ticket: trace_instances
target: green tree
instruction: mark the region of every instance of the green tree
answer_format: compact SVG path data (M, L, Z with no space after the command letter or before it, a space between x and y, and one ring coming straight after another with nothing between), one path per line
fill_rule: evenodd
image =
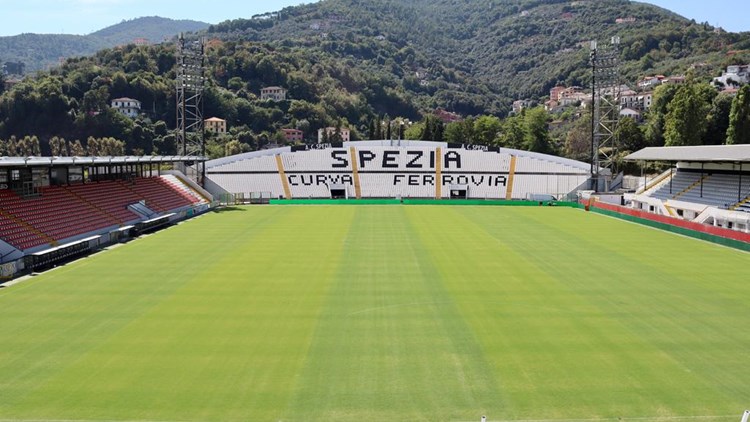
M708 116L708 125L704 143L708 145L721 145L726 143L727 139L727 132L729 128L730 120L730 116L733 100L731 96L724 94L720 94L713 100L711 110Z
M679 87L668 107L668 112L665 118L665 146L678 146L701 145L707 129L706 118L711 106L696 83L687 83Z
M421 140L421 136L425 129L424 122L418 122L409 126L405 131L404 139L413 140Z
M729 118L729 127L727 133L727 144L746 144L750 143L750 85L744 85L738 92L732 103Z
M498 143L497 141L500 135L502 126L500 119L494 116L489 116L485 115L476 119L474 123L474 143L485 145L493 145Z
M539 107L527 110L524 116L525 130L524 147L529 151L544 153L551 153L553 150L548 130L548 119L549 115L543 107Z
M238 141L240 140L230 140L225 146L225 156L230 156L240 154L242 151L242 144Z
M668 111L668 107L677 92L678 86L673 84L658 86L653 94L652 104L647 114L648 123L646 129L646 138L650 146L663 146L665 142L664 138L665 122Z
M619 140L621 150L624 151L634 152L642 149L646 147L646 141L643 132L634 119L630 117L624 117L620 119L615 135L615 138ZM590 133L588 137L590 141Z
M565 148L564 155L569 158L586 162L591 162L592 137L591 128L591 115L589 112L574 122L572 129L568 133L565 140Z
M502 134L500 140L501 146L514 149L524 149L525 130L524 115L512 116L506 119L503 123Z

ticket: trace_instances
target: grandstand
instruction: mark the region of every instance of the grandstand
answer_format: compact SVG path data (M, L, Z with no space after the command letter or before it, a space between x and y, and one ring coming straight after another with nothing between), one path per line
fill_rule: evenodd
M24 257L43 256L48 250L66 256L65 247L76 249L84 239L94 248L126 235L128 231L140 227L153 228L155 220L164 223L185 218L208 207L212 197L177 171L161 171L163 165L195 161L194 157L56 157L52 158L0 158L0 264L18 260Z
M548 155L502 148L420 141L361 141L344 143L280 148L237 155L206 162L207 189L216 196L229 194L248 196L266 191L271 197L288 199L345 197L350 198L407 198L528 199L539 195L565 197L588 183L590 172L589 164Z
M631 208L705 224L746 232L750 231L750 145L730 145L724 146L658 147L647 148L630 155L625 159L633 161L669 163L670 168L649 183L645 183L636 193L625 195L625 200Z

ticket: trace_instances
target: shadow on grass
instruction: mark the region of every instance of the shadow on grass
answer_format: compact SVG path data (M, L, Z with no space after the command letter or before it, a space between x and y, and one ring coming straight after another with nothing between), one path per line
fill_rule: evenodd
M218 207L213 210L213 212L217 213L232 212L244 212L247 210L246 209L242 207L232 206L225 206L223 207Z

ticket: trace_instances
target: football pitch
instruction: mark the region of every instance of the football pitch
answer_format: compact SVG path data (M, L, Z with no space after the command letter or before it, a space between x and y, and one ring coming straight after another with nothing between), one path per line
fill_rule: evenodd
M0 290L0 421L468 421L547 421L551 422L642 421L739 421L743 410L750 407L750 284L747 277L749 254L566 207L386 206L276 206L237 208L212 213Z

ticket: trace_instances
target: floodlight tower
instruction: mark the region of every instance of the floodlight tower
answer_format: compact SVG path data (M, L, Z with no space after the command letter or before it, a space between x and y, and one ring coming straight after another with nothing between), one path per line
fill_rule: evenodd
M592 70L592 102L593 106L591 130L592 134L591 164L592 188L597 191L609 191L609 186L615 165L615 161L619 148L616 132L619 121L620 105L620 91L621 83L619 67L619 51L620 37L612 37L609 45L599 46L596 40L591 42L590 62Z
M180 34L177 47L176 105L177 115L177 150L179 155L205 157L205 137L203 111L203 92L205 84L205 45L203 39L193 40L186 40L184 36ZM186 175L192 176L202 187L205 175L205 168L202 160L196 160L193 175L188 174L188 167L184 168Z

